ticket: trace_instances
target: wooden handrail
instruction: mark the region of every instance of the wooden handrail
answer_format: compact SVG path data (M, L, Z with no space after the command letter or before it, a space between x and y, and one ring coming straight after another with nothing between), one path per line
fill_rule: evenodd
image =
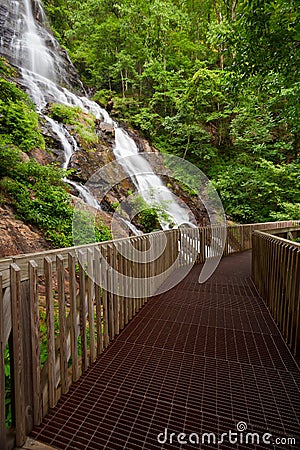
M9 340L12 378L14 428L16 432L16 443L21 446L34 425L38 425L49 409L55 406L61 395L67 392L70 386L105 349L148 300L160 289L166 279L177 269L191 267L195 262L204 263L208 256L219 252L221 247L210 227L160 231L139 236L36 253L9 257L0 260L0 387L4 387L4 350ZM274 223L235 225L228 227L223 255L252 249L252 231L259 229L275 229L300 226L300 222L287 221ZM2 391L0 405L0 442L3 449L7 448L5 424L5 404ZM46 362L41 366L41 349L47 349ZM222 227L214 226L213 231L224 231ZM289 260L289 268L296 257L293 253L293 258ZM254 242L257 247L257 235L254 233ZM41 329L41 315L44 321Z
M253 235L252 264L252 277L257 288L263 299L267 304L273 317L292 352L296 356L300 356L300 243L294 242L267 232L255 231ZM293 229L300 230L300 226Z

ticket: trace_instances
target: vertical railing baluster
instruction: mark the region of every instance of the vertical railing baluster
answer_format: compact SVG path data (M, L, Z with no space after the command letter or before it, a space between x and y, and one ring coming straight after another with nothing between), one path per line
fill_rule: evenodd
M38 280L37 272L38 266L35 261L30 261L28 269L29 271L29 285L30 307L31 329L31 338L32 360L32 374L33 396L33 421L34 425L39 425L42 420L42 398L40 368L40 332L39 313L38 290L37 284Z
M119 334L120 330L120 304L119 287L118 264L118 254L117 249L115 245L113 245L112 248L112 276L113 294L114 316L114 326L115 336Z
M4 319L3 296L3 290L2 273L0 273L0 391L3 395L0 395L0 448L6 449L6 413L5 394L4 396L5 390L5 367L4 354L5 348L4 325Z
M44 259L45 287L46 293L46 313L47 335L47 351L48 379L48 399L49 407L52 408L56 405L56 387L55 364L55 342L54 319L53 287L52 272L52 263L50 258L47 255Z
M63 394L67 393L68 389L68 370L67 347L67 341L66 318L65 294L64 281L65 283L64 271L64 261L62 255L57 255L56 260L56 270L58 286L58 304L59 326L59 342L60 370L61 392Z
M82 373L86 370L88 366L87 345L86 322L86 293L85 270L85 257L84 253L80 249L79 254L79 287L80 309L80 325L81 347Z
M102 295L103 307L103 318L104 338L104 348L106 348L109 344L109 312L108 307L109 309L108 302L108 284L107 251L107 245L102 245L101 248L102 257L101 260L102 261L101 266L101 281L103 289Z
M300 301L299 297L300 287L300 276L298 275L300 271L300 249L298 249L296 254L295 273L296 274L295 281L295 294L293 308L293 314L292 318L293 328L295 328L294 338L294 342L291 346L294 356L300 355Z
M96 321L97 343L97 357L103 352L103 328L102 321L103 317L102 304L102 297L101 293L102 289L101 284L101 253L99 248L95 247L94 251L95 267L95 293L96 315Z
M16 446L20 447L24 444L26 437L25 414L26 405L25 405L24 374L23 368L24 364L23 345L22 338L24 330L23 330L21 313L22 309L21 304L21 278L20 269L14 262L10 267L10 279L11 301L12 326L13 344L13 359L14 375L15 417L16 421L15 425L16 427Z
M94 362L96 358L95 333L94 330L94 271L93 252L90 248L87 251L87 307L89 328L90 342L90 362Z
M78 314L76 288L76 257L70 253L68 255L69 281L70 308L70 337L71 347L72 369L72 381L75 382L78 380L79 376L78 349L78 334L79 336L78 327L78 319L77 321Z

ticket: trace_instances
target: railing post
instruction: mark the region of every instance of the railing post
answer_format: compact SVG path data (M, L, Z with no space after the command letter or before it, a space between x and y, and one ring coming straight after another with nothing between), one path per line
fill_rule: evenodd
M48 366L48 397L49 407L52 408L56 405L56 388L55 365L55 344L54 321L54 307L53 303L52 278L52 264L51 259L47 256L44 260L45 283L46 295L46 312L47 334L47 342L48 356L47 360Z
M20 269L14 262L10 267L10 278L11 300L12 322L13 348L14 383L15 383L14 389L15 401L16 435L16 446L20 447L24 444L26 437L25 405L24 373L23 341L22 343L23 333L23 326L21 314L21 286Z
M292 270L293 266L293 256L292 249L287 245L285 248L286 259L285 270L286 277L285 290L285 296L283 304L282 323L281 327L283 334L287 339L288 342L290 330L287 325L288 318L292 312L290 309L291 295Z
M108 304L109 332L109 336L110 340L113 340L115 336L115 332L114 311L114 299L113 288L114 290L113 281L113 270L112 268L114 264L113 254L111 245L107 245L107 261L108 265L107 276L107 292Z
M86 294L85 271L85 260L83 251L79 251L79 286L80 308L80 334L81 338L82 374L86 370L88 366L87 349L86 322Z
M136 259L133 252L137 250L137 239L135 238L131 241L132 247L131 251L133 256L131 262L131 272L132 280L131 284L132 288L132 312L131 319L134 317L138 309L138 300L139 302L138 293L138 289L137 268L137 264Z
M108 271L106 268L106 264L108 264L107 259L107 248L108 247L104 246L101 249L102 256L101 273L101 279L103 291L102 295L103 307L103 317L104 339L104 348L106 348L109 344L109 324L108 301Z
M78 312L77 307L76 284L76 258L70 252L68 255L69 281L70 308L70 337L71 347L72 369L72 381L75 382L79 379L78 361L78 331L77 314Z
M1 391L0 399L0 448L6 449L6 414L5 393L5 368L4 353L5 349L4 326L4 320L3 297L2 272L0 275L0 393Z
M148 277L148 273L147 268L148 270L147 261L147 242L146 237L143 237L142 243L143 255L143 293L142 306L143 304L144 306L148 299L148 281L149 283Z
M129 303L128 292L129 294L128 285L126 279L128 276L128 261L126 251L126 242L121 242L122 265L122 273L124 274L124 278L122 286L123 300L122 298L124 313L124 326L128 324L129 318Z
M294 345L292 345L292 349L294 356L299 355L300 355L300 301L299 297L300 287L300 277L296 275L295 280L295 292L296 294L294 298L297 299L297 292L298 294L298 300L296 304L294 302L293 308L294 314L292 320L292 324L294 330L295 328L295 332ZM297 252L296 256L295 269L295 273L298 274L300 273L300 249L298 249Z
M61 393L63 394L67 393L68 389L68 371L67 348L67 342L66 319L65 294L64 281L64 261L61 255L57 255L56 260L56 270L58 286L58 300L59 322L59 341L60 367L60 371Z
M95 269L95 293L96 315L96 322L97 344L97 357L103 352L103 334L102 329L103 331L102 320L102 312L101 279L101 254L99 248L95 247L94 251Z
M118 253L115 245L113 245L112 248L112 285L113 289L112 297L114 309L114 329L115 335L118 335L120 331L120 303L119 288L118 265Z
M40 335L39 312L37 281L37 271L38 267L35 261L29 261L29 287L30 305L31 327L31 337L32 359L32 372L33 394L33 421L34 425L39 425L42 420L42 400L40 368Z
M118 272L117 279L118 284L119 302L119 330L122 330L124 327L124 289L123 284L124 270L123 266L124 258L122 255L121 250L121 244L119 243L116 248L117 254L117 268Z
M287 336L287 341L291 347L292 341L291 343L293 332L293 322L294 308L293 299L296 298L295 284L297 283L297 277L293 277L293 269L296 265L297 249L290 249L289 260L289 265L287 269L287 285L288 283L287 292L287 296L286 303L285 312L283 320L283 334Z
M90 362L94 362L96 358L95 333L94 330L94 284L95 286L94 277L94 272L93 253L91 249L87 249L87 267L88 267L87 271L88 275L87 284L87 303L89 328L90 338Z
M272 292L267 295L271 296L271 300L273 303L273 312L276 323L277 322L279 314L280 305L281 289L281 281L278 272L277 273L278 269L276 262L276 261L280 261L281 263L282 257L282 249L281 245L271 245L271 254L273 254L273 262L274 260L272 272L274 273L275 278L275 282L272 286ZM266 297L267 293L267 289L265 289L264 297L265 295Z
M135 301L134 294L133 289L134 291L134 284L133 280L129 283L128 296L128 319L129 321L133 318L134 314L134 307ZM128 241L127 244L128 252L127 250L126 255L128 255L127 264L128 275L131 279L134 277L133 266L133 262L131 258L132 254L132 241ZM130 252L130 257L129 255Z
M141 254L142 250L142 241L140 237L138 237L136 241L137 242L137 246L136 250L139 252L138 261L136 261L135 265L136 269L135 270L135 274L137 279L136 294L138 298L137 297L136 307L136 311L137 313L140 309L142 305L142 298L143 296L141 278L142 272L142 258Z

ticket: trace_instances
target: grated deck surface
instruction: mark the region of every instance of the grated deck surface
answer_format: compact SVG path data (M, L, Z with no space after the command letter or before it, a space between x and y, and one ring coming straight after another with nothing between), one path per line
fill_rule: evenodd
M250 251L223 258L214 276L202 286L198 284L199 267L194 267L190 273L179 285L165 293L151 299L96 362L86 372L46 417L41 425L32 432L33 437L58 449L73 450L106 450L210 449L299 449L300 411L300 372L269 313L250 280ZM237 432L236 424L244 421L248 429L238 436L240 443L230 442L227 436L222 443L208 443L207 437L204 445L195 443L181 444L177 442L178 433L184 432L194 443L197 433L201 443L202 433L214 433L218 441L222 433ZM261 443L263 433L272 433L272 443L277 438L298 437L297 445L292 446L283 441L275 445ZM260 444L248 442L244 442L247 431L259 434ZM157 435L163 433L168 430L167 443L158 443ZM176 435L170 444L170 435L173 431Z

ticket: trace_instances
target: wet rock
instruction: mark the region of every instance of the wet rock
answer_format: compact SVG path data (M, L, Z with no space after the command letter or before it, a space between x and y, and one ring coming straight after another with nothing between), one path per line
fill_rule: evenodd
M123 122L118 123L127 133L134 141L137 147L139 152L152 152L159 153L151 144L151 143L142 136L138 131L131 128L127 126L127 124Z
M73 154L70 161L69 168L74 169L74 172L71 177L73 179L84 183L88 181L91 176L96 172L103 166L108 163L113 159L109 147L104 144L99 144L92 150L87 150L83 148L80 148L75 152Z
M36 149L31 150L29 154L30 158L34 159L36 161L41 165L45 165L50 164L56 161L58 161L57 160L54 155L44 150L38 148L34 148Z
M106 210L112 212L115 210L111 205L124 199L127 195L128 191L134 191L134 186L130 178L123 170L121 166L111 166L110 163L115 160L112 149L104 143L97 145L93 151L88 151L84 149L79 149L72 155L69 167L75 170L70 177L72 179L83 184L89 181L89 189ZM116 184L117 179L123 180L120 183Z
M115 133L114 126L111 124L105 122L101 122L100 125L100 129L103 133L108 134L114 135Z

